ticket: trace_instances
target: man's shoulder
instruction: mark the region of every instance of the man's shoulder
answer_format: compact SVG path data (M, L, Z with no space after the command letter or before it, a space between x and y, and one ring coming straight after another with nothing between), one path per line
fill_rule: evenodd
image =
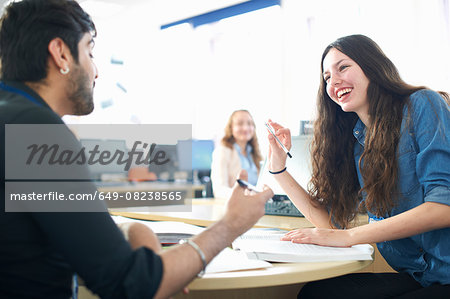
M42 107L35 104L22 97L18 96L8 96L3 93L0 96L0 119L3 124L63 124L62 120L57 114L47 107Z

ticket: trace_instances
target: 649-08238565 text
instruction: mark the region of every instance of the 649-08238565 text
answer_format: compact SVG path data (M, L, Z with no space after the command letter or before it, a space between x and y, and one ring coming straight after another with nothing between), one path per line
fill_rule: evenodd
M102 192L96 191L93 193L74 193L66 194L54 191L56 192L38 193L34 192L26 193L10 193L10 201L90 201L94 200L109 201L122 200L133 201L179 201L183 199L182 196L183 192L179 191L141 191L119 192Z

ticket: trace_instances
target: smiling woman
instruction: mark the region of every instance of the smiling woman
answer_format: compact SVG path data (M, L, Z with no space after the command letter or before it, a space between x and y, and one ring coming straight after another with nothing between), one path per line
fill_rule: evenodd
M346 55L335 49L331 49L330 51L323 61L324 79L327 84L327 93L329 97L339 105L340 105L343 111L348 112L357 112L360 118L365 120L369 119L366 113L368 106L368 101L366 95L366 91L369 84L369 80L364 74L362 68Z
M383 298L390 296L443 296L450 291L450 260L446 252L450 245L450 169L444 165L450 164L450 112L447 93L438 93L422 86L412 86L402 80L397 69L374 41L364 35L350 35L338 39L329 45L322 54L320 83L317 100L317 118L314 124L314 136L312 144L312 176L307 193L286 171L274 176L297 207L317 228L293 230L283 238L298 243L311 243L329 246L350 246L363 243L375 243L386 261L400 273L356 274L307 284L299 294L299 298L326 298L330 289L337 290L338 298L362 297L368 294ZM273 169L284 169L287 157L272 137L268 139L271 147L270 164ZM348 229L349 223L359 211L365 211L369 216L370 224ZM290 131L277 124L273 124L277 135L289 145Z

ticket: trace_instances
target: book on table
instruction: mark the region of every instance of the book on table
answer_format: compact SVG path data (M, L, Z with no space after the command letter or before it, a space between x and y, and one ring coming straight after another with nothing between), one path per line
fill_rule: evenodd
M280 238L287 232L275 229L252 229L236 239L232 245L235 250L246 252L248 257L252 259L256 259L274 262L318 262L335 261L358 260L372 260L374 248L369 244L361 244L350 247L332 247L309 244L299 244L288 241L281 241Z

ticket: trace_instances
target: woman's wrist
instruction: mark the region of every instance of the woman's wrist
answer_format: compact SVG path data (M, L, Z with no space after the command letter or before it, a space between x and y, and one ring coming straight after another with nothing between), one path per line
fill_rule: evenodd
M287 169L286 165L285 167L280 170L275 171L271 170L269 170L269 173L274 174L272 175L280 174L286 171Z
M350 228L345 230L347 236L346 237L347 242L346 243L347 246L351 246L355 245L360 244L357 239L357 230L354 229L356 228Z
M286 161L278 161L278 163L273 161L269 161L268 168L269 172L277 172L281 171L286 168Z

